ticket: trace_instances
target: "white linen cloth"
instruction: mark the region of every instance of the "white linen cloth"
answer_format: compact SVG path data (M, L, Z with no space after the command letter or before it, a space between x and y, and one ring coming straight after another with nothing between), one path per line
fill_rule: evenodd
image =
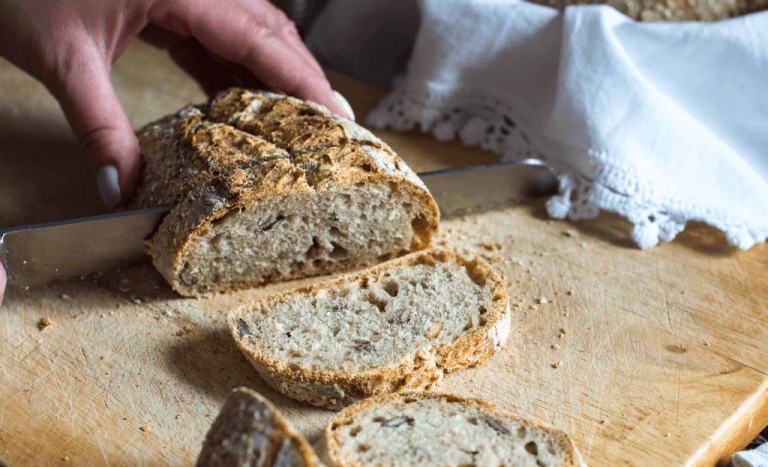
M601 209L616 211L633 222L632 237L642 249L674 238L688 220L701 220L724 231L731 242L744 250L768 238L768 11L713 23L639 23L604 5L571 6L562 11L517 0L420 0L418 4L421 20L405 74L395 81L394 89L366 119L369 125L406 131L418 126L444 141L459 135L466 144L477 145L502 155L504 160L539 159L552 168L561 180L561 193L546 203L550 216L575 220L595 217ZM375 31L375 17L360 27Z
M768 467L768 444L762 444L762 445L752 450L736 452L732 457L732 463L733 467Z

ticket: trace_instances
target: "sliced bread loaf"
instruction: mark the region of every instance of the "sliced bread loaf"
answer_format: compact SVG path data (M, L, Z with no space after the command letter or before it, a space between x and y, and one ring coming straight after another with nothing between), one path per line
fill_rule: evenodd
M310 444L294 428L270 402L254 391L243 387L234 390L221 410L208 432L201 452L197 461L197 467L315 467L322 466Z
M317 104L271 93L232 89L217 96L209 105L189 106L138 131L143 164L133 208L174 205L149 243L154 264L179 294L190 296L249 287L268 282L363 267L429 247L439 222L439 210L424 184L390 148L370 132L351 121L336 116Z
M509 332L511 319L506 288L500 277L486 264L480 261L469 261L458 255L435 249L414 253L353 275L280 294L236 308L228 315L228 324L237 345L271 387L291 397L321 407L337 409L373 395L409 390L429 389L441 382L444 374L484 362L505 342Z
M561 431L535 420L521 418L485 401L429 392L384 395L365 400L348 407L336 415L325 431L326 463L341 467L423 467L551 467L584 466L581 456L570 438Z

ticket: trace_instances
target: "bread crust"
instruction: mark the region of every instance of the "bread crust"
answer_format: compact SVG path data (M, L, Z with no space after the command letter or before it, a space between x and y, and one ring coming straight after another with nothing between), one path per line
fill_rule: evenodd
M488 415L502 419L516 420L525 424L530 427L534 427L544 431L551 435L568 453L568 463L563 465L578 467L586 467L578 450L573 442L567 434L560 430L535 419L521 417L505 410L485 400L473 398L465 398L450 394L442 394L430 391L421 391L382 395L366 399L347 407L337 414L325 428L323 439L323 460L331 467L371 467L351 462L342 455L345 447L339 438L337 427L354 423L357 418L378 407L405 405L409 401L422 400L430 400L441 401L452 404L460 404L475 409Z
M695 1L685 0L527 0L538 4L562 9L569 5L590 4L608 4L636 21L699 21L710 22L744 15L768 9L768 0L699 0Z
M233 390L208 432L201 452L196 463L196 467L234 467L258 465L262 462L273 467L283 467L301 465L305 467L323 467L311 446L306 440L278 410L265 398L249 388L240 387Z
M308 197L358 184L390 186L393 191L405 192L420 205L424 217L414 224L415 235L407 252L428 248L439 223L439 209L423 183L389 147L367 130L350 121L334 115L322 106L306 101L271 93L232 89L222 93L207 105L185 107L175 114L149 124L138 132L143 163L139 187L131 207L136 209L167 205L174 206L147 245L157 269L180 294L188 296L252 287L276 279L272 277L237 280L229 284L204 283L184 276L184 258L195 253L191 248L196 238L212 229L217 221L238 210L251 208L266 200L282 197ZM342 263L327 263L276 278L282 280L368 266L376 262L369 259Z
M228 325L237 345L268 385L284 394L319 407L338 409L370 396L389 393L433 388L441 382L444 374L482 363L504 344L509 333L511 318L505 284L489 265L479 260L470 261L456 254L436 249L432 249L410 254L361 272L330 281L278 294L234 309L228 316ZM357 370L351 367L335 370L301 367L279 359L258 347L257 343L242 337L239 327L240 319L256 307L267 309L291 296L332 289L370 277L375 277L382 272L395 267L421 264L425 262L452 262L466 268L473 275L483 278L490 286L493 299L485 324L473 328L449 342L440 342L413 352L394 361L364 370Z

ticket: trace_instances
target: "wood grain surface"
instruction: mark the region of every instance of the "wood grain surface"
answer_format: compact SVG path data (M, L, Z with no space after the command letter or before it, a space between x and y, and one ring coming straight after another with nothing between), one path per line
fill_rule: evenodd
M606 212L596 220L573 223L546 219L541 200L443 222L437 246L484 258L506 279L512 300L513 330L507 348L482 366L448 376L439 391L484 398L524 416L537 417L570 433L590 466L721 466L768 423L768 321L768 245L761 244L744 253L727 244L721 232L694 222L672 242L642 252L630 240L628 222ZM275 403L312 442L334 413L300 404L270 390L240 354L223 326L226 313L237 304L324 278L314 278L201 299L183 299L174 293L149 263L116 271L56 282L33 291L10 287L0 311L0 459L9 465L136 466L193 466L206 431L232 388L243 385L256 389ZM93 179L57 105L43 87L7 63L0 63L0 226L6 227L102 213ZM113 68L113 82L135 128L191 102L205 101L202 91L161 51L135 40ZM453 144L439 143L425 135L375 131L418 171L490 162L498 156ZM348 97L358 116L364 116L386 92L329 71L334 86ZM53 325L41 325L47 316Z

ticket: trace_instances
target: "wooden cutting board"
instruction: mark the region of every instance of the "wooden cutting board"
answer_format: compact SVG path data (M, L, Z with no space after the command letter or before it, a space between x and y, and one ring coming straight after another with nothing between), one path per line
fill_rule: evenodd
M701 224L690 225L675 241L642 252L629 239L630 224L606 212L596 220L575 223L547 220L540 201L443 222L437 245L488 260L507 282L513 306L513 330L507 348L481 367L449 375L440 390L485 399L525 416L537 417L570 433L590 466L689 466L722 465L768 423L768 361L765 357L768 338L768 245L761 244L744 253L728 245L720 232ZM310 440L314 441L334 413L293 402L268 388L239 353L222 324L228 311L240 303L317 280L300 281L197 300L177 297L148 263L101 275L56 282L32 291L10 287L0 311L0 459L9 465L136 466L193 466L206 432L231 389L245 384L272 400ZM102 213L94 184L57 105L41 86L7 63L0 60L0 224L4 227ZM136 128L191 101L204 102L204 94L163 52L136 40L114 66L113 80L125 109ZM376 132L418 171L496 161L494 154L437 142L425 135ZM348 97L359 116L367 113L386 92L329 71L334 87ZM53 325L40 328L46 316Z

